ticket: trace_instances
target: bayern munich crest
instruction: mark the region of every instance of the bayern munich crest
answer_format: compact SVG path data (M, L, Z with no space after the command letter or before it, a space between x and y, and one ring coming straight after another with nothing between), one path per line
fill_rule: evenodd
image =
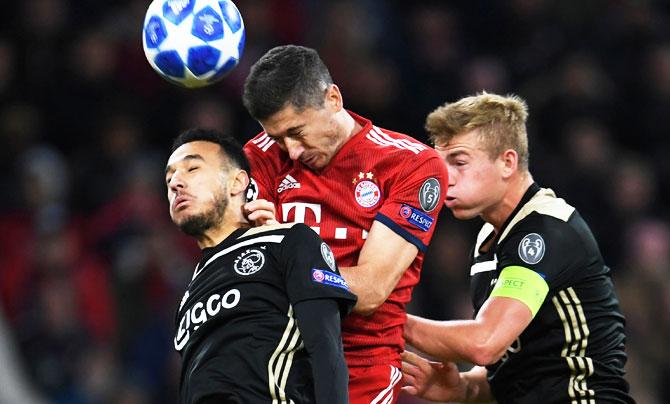
M381 192L378 186L374 182L367 180L363 180L356 185L355 192L355 196L356 202L360 205L365 208L369 208L375 206L379 201L381 197Z
M246 276L251 275L259 271L265 263L265 259L264 255L261 251L253 249L245 251L236 258L234 262L234 271L240 275Z

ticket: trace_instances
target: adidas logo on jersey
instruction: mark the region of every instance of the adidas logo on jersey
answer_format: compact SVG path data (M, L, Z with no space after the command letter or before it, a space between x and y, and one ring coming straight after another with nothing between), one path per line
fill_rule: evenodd
M286 176L282 181L277 190L278 194L286 190L296 188L300 188L300 183L294 179L291 175L286 175Z

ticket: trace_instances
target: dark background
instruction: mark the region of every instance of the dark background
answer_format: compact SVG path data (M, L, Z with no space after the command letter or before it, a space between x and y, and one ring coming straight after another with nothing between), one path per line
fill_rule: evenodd
M634 396L641 403L670 403L670 309L670 226L667 209L670 196L670 143L667 139L670 110L670 3L663 1L407 1L238 0L246 26L247 44L240 65L219 84L205 89L183 90L162 80L150 67L143 55L140 32L148 1L111 1L26 0L3 5L0 21L0 354L0 402L29 403L32 392L54 403L176 403L179 362L172 348L173 315L199 253L193 241L179 234L169 220L162 173L172 138L182 129L197 125L222 129L245 141L261 130L241 106L241 86L252 63L274 44L297 43L317 48L343 93L346 107L371 119L379 126L405 132L425 142L424 116L442 103L481 91L519 94L529 104L530 168L537 182L569 200L590 223L612 272L627 320L629 362L626 368ZM480 221L456 222L445 209L428 253L422 279L409 310L435 319L468 318L472 312L468 297L468 253Z

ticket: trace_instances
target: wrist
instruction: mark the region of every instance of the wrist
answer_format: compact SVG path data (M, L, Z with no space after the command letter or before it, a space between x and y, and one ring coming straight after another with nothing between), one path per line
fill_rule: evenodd
M412 317L414 316L408 314L407 316L407 320L404 326L403 335L405 342L409 344L414 346L415 339L414 338L414 325L416 320Z
M459 375L461 380L459 384L461 385L461 397L463 402L477 402L479 394L479 386L477 382L473 379L473 375L468 372L461 372Z
M464 379L467 384L464 392L465 397L463 401L467 402L488 403L494 401L488 382L487 373L487 368L480 366L476 366L468 371L460 374L461 378Z

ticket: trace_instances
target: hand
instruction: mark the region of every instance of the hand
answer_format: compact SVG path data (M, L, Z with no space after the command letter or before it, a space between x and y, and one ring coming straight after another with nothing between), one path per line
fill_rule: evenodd
M243 207L243 212L251 224L255 226L266 225L272 225L279 224L275 217L275 205L268 201L263 199L257 199L246 203Z
M429 361L412 352L406 351L401 355L402 358L403 386L401 390L405 393L433 401L464 401L467 397L467 384L461 376L459 370L453 362L448 362L442 363Z

